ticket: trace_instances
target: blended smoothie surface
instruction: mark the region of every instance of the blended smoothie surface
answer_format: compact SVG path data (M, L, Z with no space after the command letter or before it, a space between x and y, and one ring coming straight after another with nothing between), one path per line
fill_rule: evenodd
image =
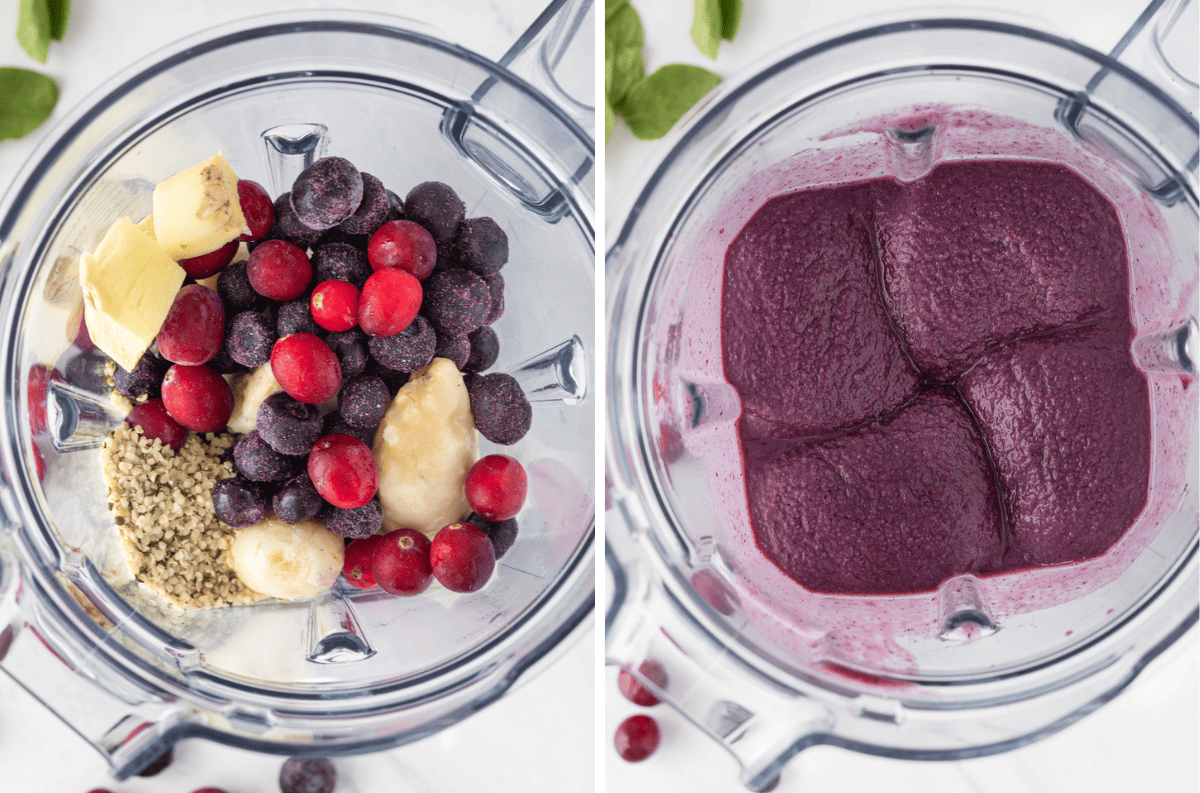
M1130 352L1129 264L1117 211L1098 191L1068 167L1007 159L940 163L929 175L907 185L888 178L773 197L746 224L726 251L721 308L721 343L725 376L743 401L738 425L750 517L757 546L787 575L812 591L842 594L925 592L958 573L982 574L1085 560L1103 553L1123 535L1147 503L1151 449L1149 389Z

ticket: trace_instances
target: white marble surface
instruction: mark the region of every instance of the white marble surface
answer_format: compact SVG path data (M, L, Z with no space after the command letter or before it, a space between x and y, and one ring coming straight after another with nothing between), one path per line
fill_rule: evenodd
M443 793L487 791L585 791L594 789L596 632L588 628L543 671L479 714L422 742L398 749L335 761L341 777L337 793ZM438 26L446 38L492 59L498 59L545 5L545 0L456 0L447 4L367 0L341 4L333 0L209 0L204 3L165 3L158 0L75 1L65 41L52 43L48 64L38 65L22 51L13 36L18 0L0 0L0 64L35 68L53 76L62 88L58 109L48 122L23 140L0 142L0 188L5 188L55 122L112 75L174 40L215 25L262 13L337 6L402 15ZM104 786L118 793L183 793L206 786L218 786L230 793L273 793L282 759L190 739L177 745L174 763L156 777L113 783L100 757L7 676L0 673L0 791L7 793L80 793Z
M1013 793L1165 791L1200 791L1200 773L1196 750L1200 743L1200 649L1194 629L1190 637L1154 663L1117 699L1058 735L1017 751L995 757L948 763L918 763L888 760L822 746L802 753L787 766L777 790L801 793L908 793ZM948 4L903 0L745 0L742 28L733 42L722 41L715 63L699 53L690 37L692 0L631 0L641 17L645 31L644 57L647 74L665 63L682 62L703 66L727 78L796 38L857 19L869 21L877 14L908 9L946 10ZM602 696L605 785L608 791L736 791L737 764L689 723L662 705L649 711L660 723L664 737L657 753L643 763L627 764L618 758L610 741L618 723L640 709L619 696L615 669L605 669ZM957 1L950 8L1002 7L1004 11L1041 19L1042 27L1107 53L1146 5L1142 0L1012 0L1006 3ZM670 141L638 142L619 119L605 150L606 232L611 240L648 172L663 155Z

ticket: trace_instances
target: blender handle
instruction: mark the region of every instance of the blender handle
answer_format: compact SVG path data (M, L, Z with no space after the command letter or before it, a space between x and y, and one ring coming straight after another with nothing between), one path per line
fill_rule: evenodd
M1179 61L1179 53L1195 53L1197 46L1197 0L1151 0L1148 6L1126 32L1110 53L1110 57L1123 63L1147 79L1178 103L1195 119L1200 98L1200 86L1195 81L1197 75L1187 73L1187 69Z

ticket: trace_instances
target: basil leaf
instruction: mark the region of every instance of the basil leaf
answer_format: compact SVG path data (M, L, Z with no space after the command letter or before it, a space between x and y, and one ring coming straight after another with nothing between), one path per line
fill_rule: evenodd
M606 22L612 19L614 15L624 7L628 7L628 0L606 0Z
M605 141L607 141L611 135L614 124L614 111L608 96L606 94L605 99Z
M16 36L23 49L35 60L42 63L47 61L50 37L50 18L46 0L20 0L17 31Z
M662 67L633 85L618 108L635 137L645 141L660 138L702 97L720 82L720 77L700 67L681 64L671 64Z
M722 12L720 0L695 0L695 10L691 34L693 40L700 51L711 59L716 59L722 32Z
M606 91L615 107L619 106L629 88L645 75L642 55L643 31L639 17L634 8L626 3L606 24ZM612 46L611 64L612 70L609 76L609 46L610 42Z
M743 0L720 0L721 22L721 39L732 41L739 29L742 13Z
M12 67L0 67L0 140L14 139L22 137L38 127L51 113L58 99L58 87L52 79L42 74L30 70Z
M70 0L46 0L49 18L49 26L50 36L53 40L62 41L67 27L70 9Z

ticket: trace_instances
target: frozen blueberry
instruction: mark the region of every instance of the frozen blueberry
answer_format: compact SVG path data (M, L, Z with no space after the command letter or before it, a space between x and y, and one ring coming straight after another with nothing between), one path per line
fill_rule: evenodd
M438 182L424 182L413 188L406 197L404 203L404 213L406 218L413 221L426 228L436 241L452 239L465 216L465 205L462 201L448 185Z
M337 225L353 215L359 206L364 195L364 181L358 169L343 157L332 156L316 160L302 172L293 183L291 193L291 204L300 222L313 229L324 230Z
M507 235L491 217L469 218L461 223L453 241L456 256L461 265L483 276L494 274L500 270L508 260L509 251Z
M409 327L399 333L386 337L372 337L368 343L371 355L382 365L400 372L412 372L429 364L434 356L437 343L437 335L429 321L419 315Z
M308 474L304 473L289 480L276 492L272 500L272 507L276 516L285 523L294 524L310 518L316 517L327 504L317 491Z
M367 336L356 327L348 331L329 333L325 339L326 343L337 356L341 365L343 382L357 376L365 370L369 358L367 344Z
M171 364L152 352L146 351L131 371L126 371L118 365L112 376L115 388L118 392L131 399L135 399L144 394L152 398L161 396L161 382Z
M230 318L226 331L224 349L232 360L246 367L257 367L268 361L276 338L275 328L268 315L255 311L243 311Z
M295 333L310 333L323 338L328 333L325 329L318 325L311 315L310 298L306 297L284 303L279 306L276 330L279 338Z
M260 242L269 239L282 239L293 243L302 249L307 249L314 244L321 234L321 229L312 228L301 221L292 205L291 192L285 192L279 196L274 203L275 217L274 223L267 235Z
M234 477L218 481L212 486L211 494L216 517L225 524L235 528L240 528L255 525L262 521L267 511L268 505L261 488L255 483L240 477Z
M383 380L389 391L390 395L394 398L398 391L409 381L409 374L392 369L385 366L372 359L368 363L366 371L379 377Z
M490 325L495 323L504 312L504 281L501 274L497 273L483 278L488 288L490 300L490 307L484 322L485 325Z
M325 231L313 246L314 251L318 248L325 245L337 243L348 244L357 249L365 252L371 235L364 235L350 234L345 232L339 227L334 227Z
M350 380L346 381L339 396L339 411L346 422L354 426L365 428L377 427L384 415L391 400L391 395L383 380L372 374L363 374Z
M289 758L283 765L280 773L279 784L281 793L332 793L337 783L337 774L333 764L326 758Z
M261 436L258 431L252 431L241 437L234 448L234 460L237 470L246 478L255 482L269 482L278 481L298 475L304 467L306 458L281 454L273 449Z
M345 434L360 439L369 447L373 447L375 433L378 425L369 427L358 427L348 424L339 412L334 411L325 416L322 435L335 434Z
M84 390L99 394L108 392L108 375L107 370L110 359L100 350L94 349L71 358L65 366L65 378L68 383Z
M438 341L435 350L435 357L445 358L453 362L458 369L462 370L470 355L471 345L467 335L449 335L438 333L437 337Z
M323 513L322 519L327 529L344 537L357 538L369 536L378 532L382 525L383 511L377 494L372 500L362 507L347 509L331 507Z
M264 299L252 287L247 276L247 261L234 261L220 271L217 282L217 291L226 304L226 316L231 315L240 311L250 310L259 307Z
M380 180L370 174L363 172L361 176L363 184L363 192L358 208L337 227L348 233L365 235L373 233L378 227L389 220L391 212L391 206L386 189Z
M405 218L403 208L403 200L394 192L388 189L386 192L390 207L390 212L388 220L396 220Z
M320 245L315 249L312 259L317 284L328 280L343 280L351 283L360 289L373 272L365 251L345 242L330 242Z
M492 301L488 287L482 278L469 270L454 268L429 277L423 284L423 301L421 310L440 333L451 335L465 335L482 326L492 307Z
M471 376L466 382L476 429L488 440L501 445L510 445L519 441L531 427L532 408L520 386L512 376L502 373Z
M495 333L490 327L485 325L469 334L470 352L467 362L460 367L463 371L476 372L481 372L489 368L496 362L499 352L498 338Z
M322 434L323 420L319 409L315 406L299 402L283 391L270 394L260 405L256 415L256 431L271 448L283 455L307 455Z
M219 374L236 374L246 371L247 367L239 363L232 358L224 345L217 353L206 365L208 366Z
M511 518L501 521L491 521L474 512L472 512L467 522L482 530L492 541L495 557L498 560L509 550L515 541L518 531L518 524L516 518Z

